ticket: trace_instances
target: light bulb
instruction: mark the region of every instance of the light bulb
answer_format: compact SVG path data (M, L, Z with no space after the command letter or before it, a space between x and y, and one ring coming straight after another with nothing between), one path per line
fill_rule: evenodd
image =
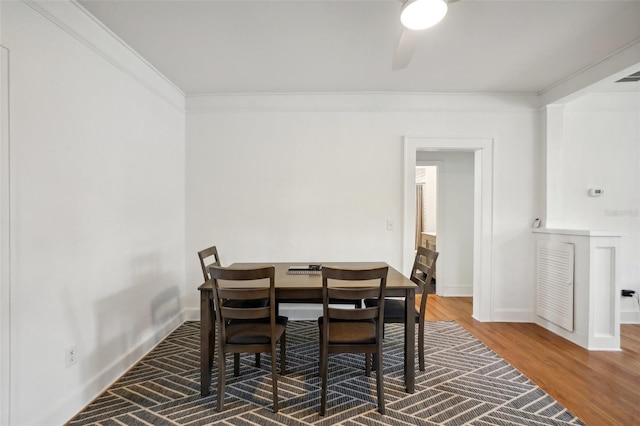
M442 0L416 0L414 1L410 1L405 4L401 13L401 22L406 28L414 30L420 30L428 28L436 24L442 20L446 14L448 9L446 1Z

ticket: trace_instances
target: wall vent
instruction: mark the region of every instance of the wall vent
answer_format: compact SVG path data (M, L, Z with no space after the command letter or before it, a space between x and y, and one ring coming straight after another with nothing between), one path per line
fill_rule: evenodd
M638 71L628 76L616 81L616 83L629 82L636 82L640 81L640 71Z
M570 331L574 330L574 265L575 249L574 244L549 241L539 241L537 249L537 315L550 321Z

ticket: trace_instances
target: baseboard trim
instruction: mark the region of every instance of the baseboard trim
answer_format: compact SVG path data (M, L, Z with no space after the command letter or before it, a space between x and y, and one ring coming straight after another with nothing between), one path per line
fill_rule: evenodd
M621 312L620 317L620 323L623 324L640 324L640 312Z
M184 309L182 314L184 319L184 321L200 321L200 308L187 308L185 309Z
M441 291L441 295L445 297L473 297L473 287L467 286L442 286Z
M494 310L492 313L492 322L502 322L525 323L536 323L536 317L535 313L531 310Z

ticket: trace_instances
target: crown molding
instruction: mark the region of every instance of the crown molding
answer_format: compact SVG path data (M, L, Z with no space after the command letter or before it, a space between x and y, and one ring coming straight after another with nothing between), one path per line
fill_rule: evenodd
M184 93L128 45L78 3L74 0L60 1L32 0L22 0L22 2L47 19L100 56L105 60L175 108L181 111L185 110L185 102Z
M601 60L578 71L541 92L540 95L542 105L557 103L564 103L569 102L593 90L599 84L605 82L612 82L620 78L624 77L637 70L640 65L640 39L637 39Z
M260 93L256 94L246 93L228 94L190 95L186 96L186 110L191 113L206 112L257 111L352 111L393 112L416 111L496 111L537 110L539 106L538 96L531 94L477 94L455 93L409 93L387 92L346 92L344 93Z

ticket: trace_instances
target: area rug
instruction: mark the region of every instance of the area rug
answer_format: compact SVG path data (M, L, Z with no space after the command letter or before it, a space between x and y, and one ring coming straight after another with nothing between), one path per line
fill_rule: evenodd
M171 334L117 382L67 424L77 425L336 425L585 425L579 419L455 322L428 322L425 331L425 372L416 371L415 394L405 393L403 373L403 326L399 324L386 324L384 347L384 368L386 415L377 413L375 374L364 376L364 355L338 354L330 356L327 416L319 417L320 381L318 374L318 325L312 321L290 321L287 327L287 375L279 377L278 386L280 409L276 415L272 411L270 368L270 356L264 353L260 369L255 367L253 354L241 357L241 375L234 378L232 371L232 357L228 355L225 412L216 412L217 359L214 363L211 394L203 399L200 395L199 352L199 322L186 322Z

